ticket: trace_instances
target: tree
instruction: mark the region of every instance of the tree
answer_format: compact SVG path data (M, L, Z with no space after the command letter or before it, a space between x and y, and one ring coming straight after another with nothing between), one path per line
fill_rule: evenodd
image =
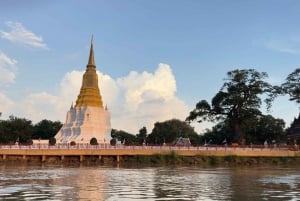
M138 145L139 144L140 144L144 143L147 137L147 131L146 127L144 127L139 130L139 134L136 135Z
M112 129L111 132L111 137L117 139L122 142L124 142L125 139L125 144L127 145L131 145L136 144L136 136L132 134L125 132L127 131Z
M234 134L235 140L241 144L245 144L245 134L242 127L245 121L251 117L261 115L261 113L259 109L262 103L261 95L266 95L265 102L268 109L271 107L271 103L274 97L273 98L274 89L268 82L264 81L268 76L266 72L258 72L253 69L248 69L240 70L236 69L228 72L224 83L220 90L212 99L211 104L204 100L199 101L196 105L196 109L192 110L186 120L189 122L197 119L199 123L204 120L212 121L221 120L227 120L230 128Z
M189 138L190 138L191 144L199 144L199 137L197 133L194 130L187 122L178 120L179 119L171 119L173 120L168 120L164 122L156 122L152 131L148 136L147 140L150 144L154 144L173 143L178 137Z
M221 121L211 128L213 129L207 129L201 137L201 143L204 144L204 143L209 144L215 144L222 145L226 143L228 143L229 144L233 141L233 137L231 133L231 130L227 121ZM225 141L226 139L226 142Z
M19 118L12 115L11 115L8 120L6 120L0 121L0 143L14 143L17 141L20 143L27 144L31 142L31 137L33 128L32 121L24 118Z
M280 92L283 94L287 94L290 96L290 100L292 101L296 101L296 103L300 103L300 68L296 68L292 73L288 75L285 81L281 86L282 91Z
M45 119L41 121L34 125L33 133L32 135L32 139L49 139L55 136L62 126L62 123L59 121L53 121L55 122L48 120Z
M285 124L284 120L280 119L277 119L270 115L262 115L262 116L255 118L256 122L254 126L248 127L246 131L246 138L249 143L258 144L263 144L266 140L270 143L274 140L277 142L285 142L286 140L285 129L284 131Z
M281 119L277 119L270 115L263 115L259 116L254 116L246 121L243 125L243 129L245 133L245 139L247 144L263 144L266 140L271 143L274 139L277 142L284 142L286 137L284 129L285 125L284 121ZM202 138L202 142L204 141L211 144L224 144L224 139L229 144L234 141L233 136L231 134L231 130L228 123L226 121L222 121L217 124L211 129L207 129Z

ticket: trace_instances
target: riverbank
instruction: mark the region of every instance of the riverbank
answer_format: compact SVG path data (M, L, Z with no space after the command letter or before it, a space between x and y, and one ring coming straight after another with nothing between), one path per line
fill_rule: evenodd
M100 157L96 156L86 156L82 157L78 156L66 156L62 159L61 157L57 156L48 156L45 160L41 160L41 157L37 156L28 156L24 157L15 155L14 156L10 156L5 159L0 159L0 164L11 164L34 165L38 164L55 165L89 165L104 166L108 165L129 166L171 166L175 165L182 166L198 166L202 167L215 166L227 167L244 166L272 166L276 165L281 166L295 166L300 165L300 156L286 157L282 157L244 156L230 155L222 156L206 155L184 156L176 154L176 152L171 152L167 154L139 155L129 156L123 156L118 158L115 156L104 156Z
M51 164L73 164L96 165L116 164L121 165L133 164L158 165L194 165L205 166L210 165L231 166L256 165L267 164L271 165L280 164L286 164L291 165L296 164L300 164L300 152L297 150L291 150L286 147L269 148L261 147L210 147L160 146L113 146L105 144L95 146L83 144L75 146L64 145L48 146L37 145L29 146L20 146L16 145L0 147L0 163L11 163L15 164L19 163L30 164L40 163Z

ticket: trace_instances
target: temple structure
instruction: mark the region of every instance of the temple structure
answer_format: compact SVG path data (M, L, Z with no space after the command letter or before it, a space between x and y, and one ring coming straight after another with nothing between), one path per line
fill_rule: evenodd
M98 77L96 71L96 67L94 57L93 40L92 38L90 50L90 53L86 70L83 76L81 89L79 94L77 98L75 106L72 105L66 116L66 121L55 137L56 139L56 143L70 143L73 141L76 143L90 143L91 138L96 138L99 143L109 143L111 139L111 134L110 115L106 107L104 109L102 99L98 85Z
M294 142L299 140L300 138L300 114L299 114L298 118L294 118L294 120L291 125L289 129L287 130L287 134L288 142L290 143L294 143Z

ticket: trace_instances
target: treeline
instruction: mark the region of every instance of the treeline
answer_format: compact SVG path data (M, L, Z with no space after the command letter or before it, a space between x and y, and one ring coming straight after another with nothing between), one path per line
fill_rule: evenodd
M111 133L112 141L111 143L114 144L118 141L127 145L140 145L144 144L149 145L161 145L165 144L173 146L178 138L189 138L192 145L214 144L221 145L225 143L224 141L226 138L226 143L230 143L234 141L234 136L227 122L220 122L211 129L206 129L202 135L198 134L187 122L176 119L172 119L162 122L156 122L151 132L148 132L146 127L142 127L136 134L127 132L123 130L112 129ZM0 144L14 144L18 142L21 144L31 144L33 139L47 139L51 141L62 126L62 123L58 121L43 120L35 124L30 120L23 118L19 118L11 115L8 120L0 120ZM277 119L269 115L255 119L244 128L246 134L245 136L248 141L254 144L263 144L266 139L270 141L274 140L285 143L286 139L286 132L284 128L285 125L283 119Z
M273 85L268 82L268 74L265 72L259 72L253 69L238 69L228 72L224 83L220 89L210 101L206 100L200 100L196 105L195 109L191 111L189 115L186 119L189 122L197 120L199 122L206 121L217 122L217 125L211 130L206 132L205 135L226 139L241 144L262 143L262 141L268 141L283 140L284 132L283 133L284 121L265 114L261 111L261 107L265 104L267 111L269 111L275 98L279 96L289 95L291 101L295 101L296 103L300 103L300 68L295 70L290 74L289 74L281 85Z
M11 115L8 120L0 120L0 143L3 144L14 144L17 142L21 144L32 144L32 139L53 139L56 134L62 126L62 123L58 121L43 120L33 125L32 121L25 118L21 118L17 117Z
M193 127L190 126L187 122L174 119L155 123L152 132L148 133L146 128L144 127L140 129L138 134L131 134L125 131L112 129L112 137L123 143L126 145L140 145L144 143L147 145L164 145L162 144L174 145L179 137L185 138L189 138L192 145L202 145L206 144L215 145L221 145L230 144L235 141L234 135L227 121L222 121L218 123L210 129L207 129L201 134L196 133ZM262 145L266 140L269 144L273 142L280 143L286 143L286 133L284 120L280 119L277 119L270 115L266 115L254 120L244 128L246 141L252 144Z
M194 128L190 126L187 122L176 119L173 119L162 122L155 122L154 127L149 134L146 127L141 128L137 134L132 134L125 131L121 130L112 129L111 136L113 139L117 140L126 145L143 145L141 144L150 145L160 145L167 144L171 145L175 144L177 139L181 137L182 138L189 138L191 144L195 145L200 144L201 140L199 134L195 132Z

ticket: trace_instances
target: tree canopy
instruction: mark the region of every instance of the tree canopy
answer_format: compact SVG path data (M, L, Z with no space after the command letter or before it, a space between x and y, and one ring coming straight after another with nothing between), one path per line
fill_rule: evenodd
M156 122L152 131L150 135L149 133L147 140L147 143L154 144L173 143L178 137L189 138L192 144L199 144L199 137L198 135L190 125L183 121L181 121L177 119L172 119L164 122Z
M21 143L22 144L30 144L32 141L32 139L52 139L61 127L63 125L58 121L53 122L49 120L43 120L34 125L33 126L32 121L25 118L20 118L12 115L6 120L0 120L0 143L7 144L13 144L17 142Z
M123 143L125 139L125 145L132 145L136 144L136 136L125 131L121 130L112 129L111 132L111 137L120 141Z
M243 124L250 118L261 115L260 108L263 102L262 95L266 95L264 100L268 109L271 107L274 87L264 80L269 76L264 72L258 72L253 69L246 69L242 70L236 69L228 72L224 83L220 90L212 99L210 104L205 100L201 100L196 104L196 108L192 110L186 120L189 122L191 121L198 120L198 122L205 120L211 121L226 120L234 134L235 140L242 144L245 144L245 134L243 128Z
M260 116L257 116L247 120L243 126L243 128L245 135L245 139L247 144L262 144L266 141L270 144L274 139L277 143L281 142L285 142L286 138L285 134L286 134L284 129L285 125L284 121L281 119L277 119L270 115L264 115ZM227 121L221 121L210 129L207 129L202 137L202 143L206 142L210 144L224 144L225 142L229 144L234 141L234 137Z
M287 94L290 96L290 100L292 101L296 101L296 103L300 103L300 68L296 68L292 73L288 75L285 81L281 86L282 91L280 92L283 94Z
M136 135L137 141L138 144L142 144L146 141L147 135L147 131L146 127L142 127L139 131L140 132Z
M0 142L3 143L8 143L12 144L16 142L28 144L26 143L30 143L31 139L31 135L33 130L33 126L32 121L28 120L24 118L19 118L12 115L11 115L8 120L1 120L0 123Z
M58 121L54 121L54 122L49 120L43 119L45 120L42 120L36 124L34 126L32 137L34 139L49 139L55 136L59 130L62 126L62 123Z

